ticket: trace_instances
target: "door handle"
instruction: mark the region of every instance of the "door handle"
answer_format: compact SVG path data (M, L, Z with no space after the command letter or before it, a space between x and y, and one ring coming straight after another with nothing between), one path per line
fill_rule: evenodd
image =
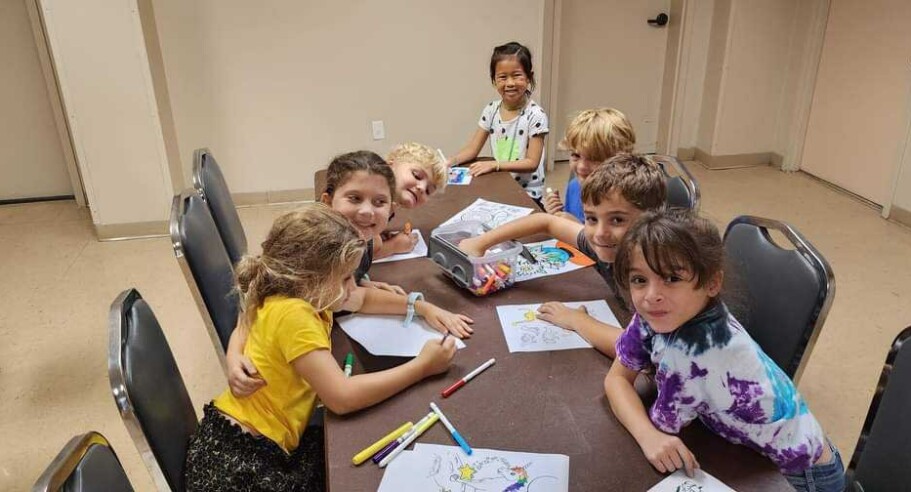
M657 15L656 18L647 20L647 23L653 26L658 27L662 27L667 24L669 20L669 16L665 13L662 12Z

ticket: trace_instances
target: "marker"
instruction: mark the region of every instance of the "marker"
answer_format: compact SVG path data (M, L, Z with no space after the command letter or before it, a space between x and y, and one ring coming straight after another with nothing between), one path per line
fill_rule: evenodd
M439 414L435 413L420 427L414 432L388 455L379 462L379 467L383 468L404 450L415 440L422 434L439 420Z
M527 260L531 263L536 264L537 264L537 260L535 257L527 247L523 244L522 245L522 250L520 254Z
M441 340L441 344L442 346L445 342L447 338L450 334L448 331L447 333L445 333L443 338Z
M441 161L443 165L447 164L447 160L444 155L441 149L438 148L437 151Z
M375 454L380 449L392 442L413 428L413 423L409 421L371 445L358 453L352 458L353 465L359 465Z
M353 353L349 352L345 359L344 368L344 372L346 377L350 377L353 371L354 357Z
M410 222L406 222L404 226L403 231L406 235L410 235L412 232L412 226Z
M444 425L449 431L454 439L465 452L468 456L472 454L472 450L467 443L449 421L434 402L430 402L430 406L431 408L443 423Z
M495 358L492 358L447 388L443 390L441 394L443 398L447 398L457 390L463 386L469 381L482 372L496 363Z
M429 412L428 414L418 421L417 425L413 426L406 432L387 444L386 446L381 449L372 456L372 460L376 465L381 461L415 432L435 414L433 412Z

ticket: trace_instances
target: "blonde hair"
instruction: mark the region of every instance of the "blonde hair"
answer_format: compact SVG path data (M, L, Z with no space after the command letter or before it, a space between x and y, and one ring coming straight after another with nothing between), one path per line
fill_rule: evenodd
M448 181L448 168L445 162L441 160L439 154L429 146L413 142L398 145L392 149L388 155L386 160L391 164L395 162L410 162L418 165L427 171L431 181L438 192L444 189Z
M635 133L631 124L625 115L621 111L611 108L597 108L583 111L575 117L567 128L564 139L560 143L560 148L582 154L586 159L602 162L620 153L632 153L636 142Z
M268 296L279 295L304 299L318 311L325 310L343 295L343 291L337 288L343 276L353 271L366 247L366 243L345 217L321 203L313 203L295 211L287 212L276 219L262 245L262 255L245 255L235 268L236 288L240 292L241 306L246 326L252 326L258 310Z

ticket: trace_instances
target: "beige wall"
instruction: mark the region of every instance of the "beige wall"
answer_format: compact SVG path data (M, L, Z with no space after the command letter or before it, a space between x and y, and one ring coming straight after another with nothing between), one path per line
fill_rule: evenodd
M233 193L311 188L313 173L340 152L363 148L385 153L396 143L414 139L442 149L448 155L457 151L474 131L482 105L497 97L488 77L489 55L494 46L514 39L531 47L537 65L541 60L544 1L511 0L494 4L478 0L463 2L421 2L414 0L379 2L323 2L275 1L265 5L238 0L153 0L181 157L187 169L194 148L208 146L220 162ZM386 140L372 141L370 120L385 120Z
M41 0L41 7L87 197L96 227L130 223L158 223L167 220L172 188L144 40L136 1L85 0L77 3L59 0ZM167 228L161 227L156 232L165 233Z
M717 119L729 39L732 7L731 0L715 0L711 20L711 29L708 41L708 48L701 102L701 108L696 139L697 147L710 154L716 153L714 147ZM697 74L688 74L696 78Z
M4 65L0 73L0 153L0 200L73 194L44 79L26 6L24 0L5 0L0 3L0 59Z
M908 65L911 54L911 39L908 35L908 26L911 21L911 3L904 0L832 0L803 155L802 169L880 204L886 201L892 187L893 171L904 145L911 74ZM902 194L901 203L909 200Z
M674 153L677 149L673 147L689 149L696 146L702 102L709 48L709 38L712 31L712 23L715 0L693 1L689 0L686 7L686 20L683 37L683 49L678 75L680 79L678 83L679 92L675 110L679 116L676 123L676 138L672 138L669 152Z

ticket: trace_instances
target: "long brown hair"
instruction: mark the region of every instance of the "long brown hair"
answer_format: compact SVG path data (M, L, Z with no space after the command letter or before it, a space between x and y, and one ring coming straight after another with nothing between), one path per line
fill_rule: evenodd
M353 174L360 171L381 176L386 180L389 186L390 198L394 199L396 195L395 177L392 169L382 157L372 151L360 150L339 155L334 157L327 169L325 193L332 197L337 189L346 183Z
M245 255L235 268L236 288L240 291L242 308L247 326L251 326L258 310L268 296L277 295L300 298L309 302L318 312L327 308L341 296L339 286L344 276L354 270L367 245L344 216L321 203L314 203L284 214L276 219L262 245L262 253L258 255Z

